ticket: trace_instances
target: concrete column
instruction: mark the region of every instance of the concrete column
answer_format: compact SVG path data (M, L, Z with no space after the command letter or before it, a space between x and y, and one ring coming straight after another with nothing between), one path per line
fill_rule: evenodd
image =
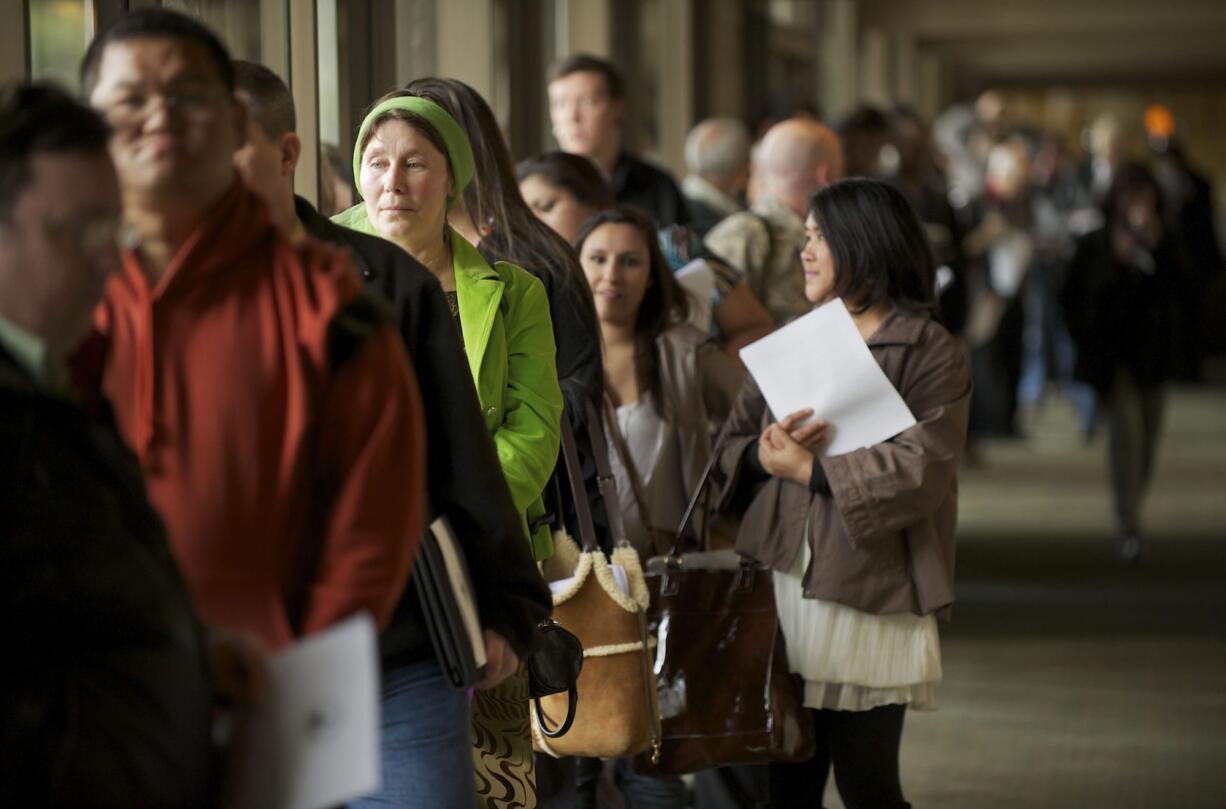
M836 120L851 110L855 105L859 96L860 65L859 61L858 0L822 0L820 11L818 60L820 103L828 119Z
M224 23L224 33L234 58L252 59L268 67L292 85L292 77L290 72L289 13L288 4L283 0L259 0L259 54L243 53L241 43L246 40L244 32L236 29L251 22L244 16L229 16L225 7L217 9L224 15L217 23L213 23L215 28L223 28L219 23ZM313 15L315 5L314 0L307 0ZM310 53L316 53L313 46ZM211 22L206 16L205 22Z
M916 104L918 113L930 122L943 110L949 99L946 99L944 67L938 55L930 52L922 51L918 55L917 64L918 82Z
M892 97L889 44L891 38L881 29L866 29L861 35L860 70L860 84L859 101L879 105L889 104Z
M703 7L706 15L705 62L705 75L694 76L695 86L705 89L707 114L712 117L723 116L749 118L749 112L746 108L747 93L746 89L747 77L744 69L745 55L744 31L746 22L744 6L736 0L709 0Z
M419 77L440 74L437 53L444 48L444 43L439 40L440 29L438 3L433 0L426 2L419 0L394 0L394 19L390 41L385 43L391 49L395 67L394 85L402 86ZM371 26L378 29L391 22L379 14L382 3L375 3L372 7ZM377 88L376 97L392 88L388 86Z
M27 4L22 2L16 12L9 15L8 25L0 26L0 81L21 81L27 79L30 67L29 20Z
M556 0L555 16L558 38L555 51L559 57L575 53L583 52L604 57L610 56L612 49L612 0Z
M303 145L294 179L295 191L314 205L318 205L319 191L320 120L318 38L316 0L295 0L289 7L288 30L288 54L292 55L289 66L289 82L296 110L298 123L297 133Z
M684 141L693 122L694 71L693 48L693 0L667 0L661 4L662 52L659 56L660 74L657 78L658 93L656 117L659 124L658 158L679 177L684 175Z
M893 74L893 101L914 106L918 103L920 76L919 71L919 56L916 36L910 30L896 33L893 39Z
M321 142L336 144L341 143L341 97L339 84L340 70L337 6L337 0L317 0L317 23L318 71L320 106L319 111L319 135Z
M436 75L443 77L460 79L471 86L487 99L494 98L494 67L495 45L492 24L494 13L492 0L445 0L436 4L436 28L437 32Z

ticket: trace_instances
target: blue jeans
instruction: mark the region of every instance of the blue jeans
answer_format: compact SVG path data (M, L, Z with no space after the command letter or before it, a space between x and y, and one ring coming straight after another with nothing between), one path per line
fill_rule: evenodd
M679 776L650 776L635 772L632 758L623 758L606 762L596 759L577 759L576 783L579 797L575 805L581 809L596 807L603 804L599 799L599 782L603 771L607 773L620 793L626 809L684 809L688 803L687 789Z
M384 673L381 704L382 715L381 742L382 787L379 793L350 803L348 809L374 809L378 807L428 807L440 809L473 809L476 801L468 700L465 691L456 689L445 679L437 662L431 658Z

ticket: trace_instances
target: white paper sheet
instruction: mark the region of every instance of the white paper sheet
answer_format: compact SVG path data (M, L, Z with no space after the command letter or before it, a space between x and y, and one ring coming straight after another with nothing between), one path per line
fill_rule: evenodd
M479 619L476 596L472 591L471 583L461 547L446 517L438 517L430 525L430 529L435 539L442 557L455 599L467 632L476 667L481 669L487 662L483 630Z
M235 806L239 809L325 809L377 790L380 785L378 667L376 631L371 617L361 613L274 655L269 662L269 689L253 717L248 735L242 740L244 752L238 764Z
M741 349L740 354L776 419L807 408L814 409L814 418L829 421L831 438L821 455L839 455L889 439L916 423L915 418L873 357L841 300L836 299L797 319L769 335Z

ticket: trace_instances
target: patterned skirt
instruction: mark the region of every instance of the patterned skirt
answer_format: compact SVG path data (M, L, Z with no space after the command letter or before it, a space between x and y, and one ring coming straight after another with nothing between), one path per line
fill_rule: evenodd
M494 689L474 692L471 707L474 765L479 809L535 809L537 802L536 783L529 720L528 670L522 664L519 670Z

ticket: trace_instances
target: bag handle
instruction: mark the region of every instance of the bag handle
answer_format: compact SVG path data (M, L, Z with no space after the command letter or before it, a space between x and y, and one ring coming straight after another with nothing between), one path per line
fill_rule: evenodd
M565 411L560 420L561 446L563 460L574 505L582 549L585 553L599 549L590 505L584 484L575 435ZM589 435L593 429L589 418ZM597 438L593 435L593 445Z
M549 728L549 720L544 711L540 697L534 698L534 709L538 731L543 736L551 739L560 737L566 734L573 724L577 710L578 698L577 685L572 684L568 690L568 703L567 712L562 722L554 728Z
M718 434L714 442L710 457L691 496L675 533L673 546L668 551L668 558L676 558L679 544L681 544L710 478L725 444L727 422ZM709 525L709 512L704 523L704 533Z
M619 496L611 467L601 415L591 400L585 400L587 419L597 473L598 486L604 504L609 526L612 545L617 546L629 546L621 513Z
M654 536L658 532L651 517L644 491L645 488L616 419L611 400L605 397L605 412L609 426L609 434L628 475L633 493L645 525ZM721 429L715 440L711 454L689 499L681 520L675 531L671 535L671 543L666 552L667 558L675 558L703 495L724 444L726 431ZM704 534L709 524L709 520L704 522ZM706 542L700 539L700 546L705 546Z
M604 411L608 427L608 434L628 476L634 498L639 509L639 513L648 532L654 535L656 531L656 526L652 518L645 494L645 487L629 449L620 425L612 402L606 393L604 400Z
M620 504L603 431L601 414L589 398L585 403L600 491L605 503L612 539L615 546L632 547L626 536L620 508ZM645 613L641 610L638 614L640 637L643 649L641 655L643 670L644 696L651 721L652 751L652 763L658 763L662 741L662 721L653 692L656 682L651 656Z

